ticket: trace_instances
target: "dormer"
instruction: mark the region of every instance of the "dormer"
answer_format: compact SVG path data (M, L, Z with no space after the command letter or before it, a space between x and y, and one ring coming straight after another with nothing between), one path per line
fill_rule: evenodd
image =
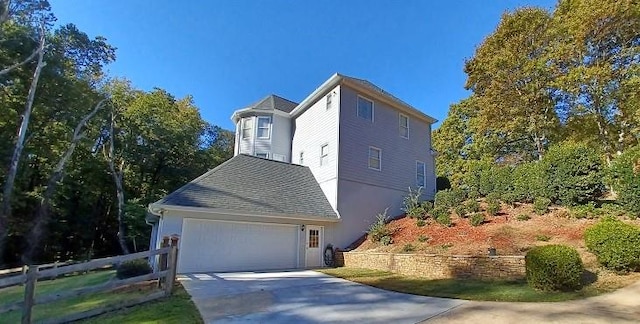
M291 122L289 114L298 104L291 101L275 95L270 95L247 107L235 111L231 118L236 127L235 134L235 140L234 155L243 154L253 155L264 158L286 162L291 162Z

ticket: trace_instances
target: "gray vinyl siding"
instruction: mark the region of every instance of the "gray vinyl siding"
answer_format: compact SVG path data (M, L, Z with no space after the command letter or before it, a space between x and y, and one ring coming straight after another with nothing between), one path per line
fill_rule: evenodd
M409 139L401 137L399 131L399 111L386 104L364 95L361 96L374 101L374 122L357 117L357 92L343 85L340 94L340 127L339 178L364 184L402 191L407 191L409 187L415 187L416 171L416 160L426 162L426 188L424 188L425 198L432 198L435 191L434 167L431 152L430 125L409 115ZM382 150L381 165L381 171L373 170L368 168L368 151L370 145Z
M339 147L338 138L339 96L340 89L337 87L332 90L336 92L333 101L331 109L326 109L326 97L322 97L313 104L293 121L293 135L291 155L295 157L293 162L298 163L299 155L302 150L304 153L304 165L310 168L314 176L322 188L332 206L336 207L337 183L337 168ZM327 144L329 152L326 164L320 166L320 158L321 146Z
M271 149L272 155L270 155L270 158L275 160L275 159L273 154L277 154L282 155L286 158L284 162L291 162L291 144L292 140L291 131L291 120L287 117L276 115L272 116L272 134Z

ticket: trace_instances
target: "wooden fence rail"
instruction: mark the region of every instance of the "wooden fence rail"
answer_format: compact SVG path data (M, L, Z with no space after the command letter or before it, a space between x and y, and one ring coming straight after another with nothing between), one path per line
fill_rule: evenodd
M48 319L44 323L64 323L98 315L103 313L149 301L155 299L170 295L176 278L177 254L177 244L163 248L120 256L97 259L82 263L74 263L63 266L48 267L35 266L27 267L27 272L0 279L0 289L11 286L24 285L24 300L6 304L0 304L0 315L11 311L22 310L22 324L32 324L32 310L34 306L101 292L105 292L136 283L152 280L158 280L162 290L157 292L152 292L146 296L122 302L117 305L106 305L86 311L72 314L60 318ZM119 264L126 261L141 259L151 259L157 255L161 256L158 270L152 273L125 279L108 281L103 283L35 297L36 283L40 280L78 272L85 272Z

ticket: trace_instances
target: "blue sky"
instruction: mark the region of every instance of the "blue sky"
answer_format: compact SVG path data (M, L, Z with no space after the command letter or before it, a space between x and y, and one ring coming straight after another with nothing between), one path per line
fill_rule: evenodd
M117 49L117 61L107 67L110 75L130 79L136 87L147 90L157 87L165 89L177 97L192 95L205 120L228 129L234 129L229 118L232 112L272 93L299 102L335 72L369 80L426 113L440 120L445 118L450 105L468 96L463 86L466 78L463 69L464 61L472 56L477 45L495 29L503 12L524 6L537 6L553 10L555 0L461 0L453 1L405 0L401 1L359 0L304 1L294 0L229 0L225 1L189 0L185 1L149 0L49 0L59 23L72 23L91 36L103 35Z

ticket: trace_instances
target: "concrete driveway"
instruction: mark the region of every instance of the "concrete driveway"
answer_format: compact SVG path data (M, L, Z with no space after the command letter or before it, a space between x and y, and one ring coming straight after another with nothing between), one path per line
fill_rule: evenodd
M381 323L417 323L431 318L467 303L467 301L417 296L386 291L307 270L278 272L212 273L180 275L178 279L192 297L206 323L228 323L247 322L270 323L335 323L348 322Z

